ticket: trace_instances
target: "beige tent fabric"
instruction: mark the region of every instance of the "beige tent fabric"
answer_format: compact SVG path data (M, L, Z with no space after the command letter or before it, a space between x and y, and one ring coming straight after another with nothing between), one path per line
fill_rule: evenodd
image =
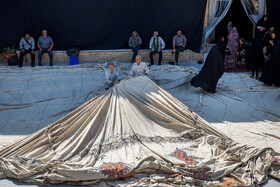
M120 180L124 186L141 185L154 185L169 184L180 185L189 184L217 186L232 184L249 186L266 182L268 173L275 177L280 178L280 155L269 148L261 149L235 142L211 126L204 120L167 92L159 87L147 77L137 77L123 81L103 94L94 98L56 122L37 132L19 141L0 149L0 178L9 177L32 183L67 183L87 185L92 184L119 184Z

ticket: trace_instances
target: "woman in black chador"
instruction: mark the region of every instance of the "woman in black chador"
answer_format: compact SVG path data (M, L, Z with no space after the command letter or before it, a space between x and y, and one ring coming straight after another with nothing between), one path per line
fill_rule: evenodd
M265 15L257 22L255 31L255 35L261 34L264 35L266 30L267 30L269 26L268 19L267 15Z
M261 75L260 81L265 82L263 83L267 85L271 85L273 84L277 86L280 86L280 43L279 39L277 39L276 33L273 33L271 40L269 42L273 51L272 52L269 58L265 63L263 70L262 77Z
M259 34L254 38L252 45L251 52L249 58L249 63L251 64L252 68L252 73L251 78L255 79L259 79L259 71L261 67L263 67L264 60L263 49L263 45L262 41L263 35Z
M222 76L224 72L224 59L226 52L228 55L228 51L225 46L224 37L220 35L217 46L212 47L206 59L206 61L203 67L200 72L196 76L192 78L191 83L192 86L197 87L201 87L204 91L215 93L216 91L216 86L218 82L218 81Z

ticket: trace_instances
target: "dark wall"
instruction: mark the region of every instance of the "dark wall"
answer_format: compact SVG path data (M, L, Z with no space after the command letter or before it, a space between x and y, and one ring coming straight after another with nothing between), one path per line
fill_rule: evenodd
M182 29L189 41L188 48L194 51L200 51L206 2L206 0L178 0L174 1L168 0L1 0L0 13L1 22L0 27L0 50L6 46L13 46L18 47L18 42L25 32L30 31L37 41L42 29L46 28L55 41L55 49L63 50L73 46L77 46L83 49L113 49L128 48L127 43L132 31L137 30L143 41L143 48L148 48L148 44L154 30L158 30L160 34L167 44L167 48L171 48L171 44L172 38L177 29Z
M267 0L267 12L268 18L270 22L270 24L275 26L278 33L278 37L279 36L280 30L280 0Z

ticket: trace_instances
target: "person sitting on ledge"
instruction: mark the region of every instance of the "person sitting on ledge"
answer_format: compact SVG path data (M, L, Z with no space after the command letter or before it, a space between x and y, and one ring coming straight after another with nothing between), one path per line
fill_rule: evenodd
M157 53L159 54L159 60L158 65L161 65L162 57L162 51L165 47L165 43L162 38L157 35L159 35L157 31L156 30L153 34L153 37L151 38L149 48L150 46L150 62L149 66L155 65L154 64L154 62L153 55Z
M138 55L138 51L139 51L141 44L142 46L142 41L139 35L135 30L134 32L133 30L132 35L129 40L129 45L131 48L133 52L133 56L131 62L133 63L135 61L135 57Z
M41 60L42 62L42 56L44 53L48 53L50 60L50 66L53 66L53 56L52 49L54 45L52 38L47 34L47 30L43 30L42 32L42 36L40 36L37 43L39 50L38 58L39 62L39 66L42 66Z
M173 37L173 53L175 53L175 61L176 65L178 65L179 53L184 51L187 44L187 40L185 36L186 35L183 35L181 30L178 30L177 33L178 34Z
M21 68L23 65L23 58L26 54L30 53L31 55L31 66L34 67L35 65L35 51L34 53L35 45L35 41L33 37L31 37L29 32L28 31L25 35L25 37L21 38L19 46L20 51L21 50L19 58L19 67Z
M129 75L135 77L135 76L139 76L148 75L149 74L149 70L146 64L147 63L142 62L142 57L139 55L136 56L136 61L133 65L131 69L131 71Z
M105 72L106 82L106 88L105 88L106 90L114 86L114 85L119 83L120 79L119 80L119 75L117 71L115 71L114 64L110 64L107 71Z

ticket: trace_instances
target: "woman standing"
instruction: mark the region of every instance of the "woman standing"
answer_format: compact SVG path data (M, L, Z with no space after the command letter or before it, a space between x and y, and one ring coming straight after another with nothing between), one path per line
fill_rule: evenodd
M272 36L271 40L269 41L271 53L268 58L267 62L265 63L260 81L265 82L263 83L267 85L271 85L273 84L276 86L280 86L280 40L278 39L277 38L276 33L273 33Z
M268 30L268 19L267 15L265 15L257 22L255 31L255 35L261 34L264 35L266 30L267 28Z
M264 56L265 60L268 60L272 53L275 47L277 39L276 38L276 32L272 32L269 38L264 44L264 49L265 47L264 53L265 51Z
M225 47L224 38L225 37L221 36L220 35L219 40L217 46L213 46L210 51L207 57L204 65L200 72L194 77L192 78L190 82L192 86L196 87L200 87L205 91L214 93L216 92L216 88L218 81L222 76L224 72L224 60L225 54L229 53Z
M253 78L259 79L259 72L260 68L263 63L264 59L263 50L263 45L262 40L263 36L260 34L256 36L253 41L252 46L250 57L250 63L252 66L252 73L251 78L255 79Z
M230 54L225 56L225 68L228 69L235 69L237 64L238 50L238 42L239 36L237 30L237 28L232 26L232 22L229 22L228 27L229 34L228 35L228 41L227 46L229 49Z
M135 58L138 54L138 49L139 51L141 44L142 46L142 41L139 35L135 30L134 32L133 30L132 35L129 40L129 45L131 48L133 52L133 56L131 62L133 63L135 60Z

